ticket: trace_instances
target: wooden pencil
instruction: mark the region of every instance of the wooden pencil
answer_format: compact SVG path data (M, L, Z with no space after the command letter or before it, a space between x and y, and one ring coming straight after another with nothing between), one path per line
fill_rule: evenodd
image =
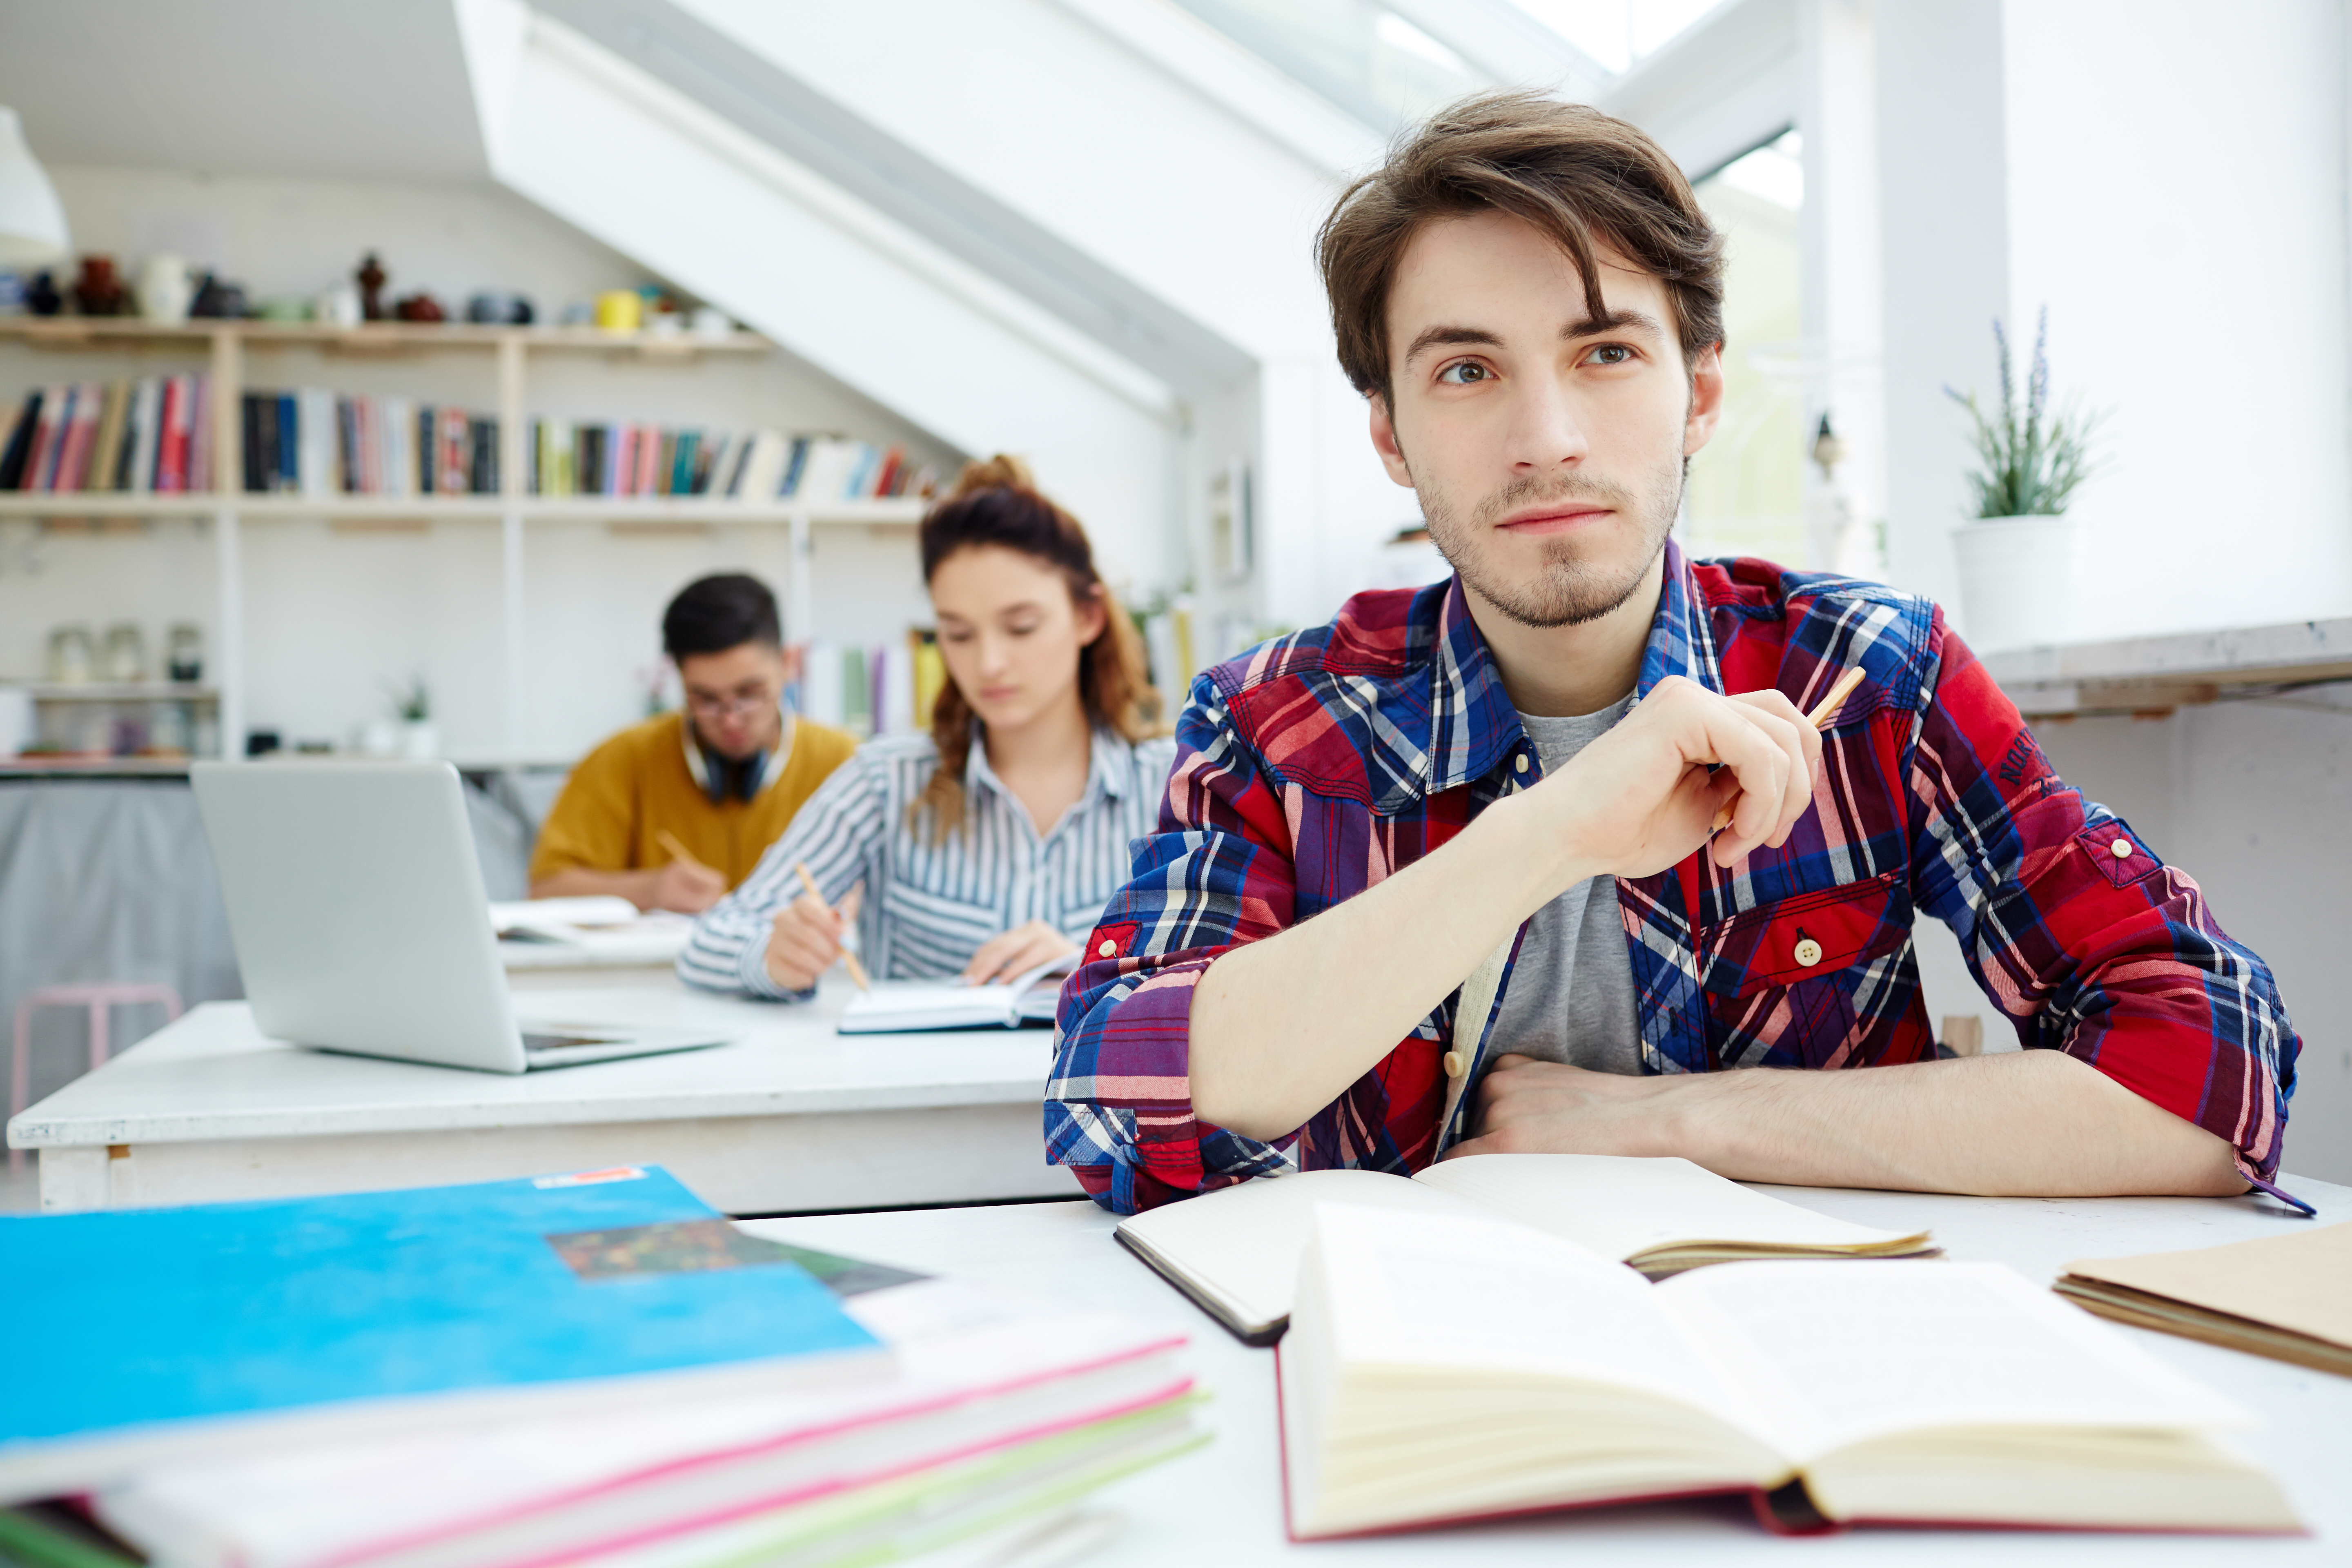
M1838 710L1864 678L1864 668L1857 665L1848 669L1823 698L1806 716L1807 721L1817 730L1824 730L1834 718ZM1720 831L1731 823L1737 797L1719 809L1710 831Z
M845 947L842 956L843 962L853 981L861 991L871 991L870 982L856 952ZM804 862L795 862L794 871L809 897L831 912L831 906L826 903Z
M677 862L691 865L702 864L671 831L665 829L656 829L655 838L657 844L670 854Z

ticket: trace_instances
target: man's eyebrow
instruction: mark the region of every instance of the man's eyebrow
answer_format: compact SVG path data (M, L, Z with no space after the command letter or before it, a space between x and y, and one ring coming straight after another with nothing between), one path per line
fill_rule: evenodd
M1564 342L1615 331L1644 331L1654 337L1664 338L1664 328L1656 319L1642 311L1618 309L1598 319L1587 318L1572 322L1562 329L1561 337Z
M1467 326L1441 324L1426 328L1413 339L1403 357L1408 363L1427 349L1438 346L1462 345L1501 346L1502 341L1498 335L1484 329Z

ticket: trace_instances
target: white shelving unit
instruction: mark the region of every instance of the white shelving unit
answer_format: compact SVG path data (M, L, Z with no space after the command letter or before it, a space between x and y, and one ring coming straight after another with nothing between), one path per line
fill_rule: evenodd
M496 521L501 528L502 761L520 763L525 643L524 594L529 525L535 521L608 521L656 527L723 524L782 526L790 531L790 572L785 589L787 624L811 625L811 530L822 526L908 527L919 521L924 503L914 499L821 502L794 499L758 501L698 498L544 497L527 494L528 366L532 354L587 354L673 365L706 354L756 355L776 352L769 340L740 331L720 340L689 334L614 333L597 329L381 322L351 327L254 321L199 321L168 326L131 320L65 317L0 320L0 344L14 342L56 351L100 353L163 345L206 345L210 360L215 489L200 494L0 492L0 519L196 518L211 521L217 585L211 688L216 690L222 755L241 759L246 726L242 528L247 521L300 519L383 523ZM314 498L242 491L241 404L247 353L293 348L373 359L440 353L492 354L495 358L500 442L499 494L397 499L372 496Z

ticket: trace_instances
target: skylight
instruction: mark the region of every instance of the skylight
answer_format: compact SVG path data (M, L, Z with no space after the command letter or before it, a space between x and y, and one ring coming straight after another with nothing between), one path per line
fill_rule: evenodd
M1656 51L1715 7L1719 0L1507 0L1513 5L1554 31L1612 72L1622 72L1647 55Z

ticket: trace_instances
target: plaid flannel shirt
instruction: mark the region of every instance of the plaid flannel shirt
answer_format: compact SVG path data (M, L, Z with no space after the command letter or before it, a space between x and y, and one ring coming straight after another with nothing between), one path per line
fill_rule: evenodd
M1724 693L1778 689L1807 710L1849 667L1866 673L1827 729L1814 803L1781 849L1760 847L1727 870L1697 853L1659 876L1617 880L1648 1072L1857 1068L1934 1058L1910 930L1923 910L1953 929L1974 976L2030 1047L2064 1049L2152 1102L2228 1140L2247 1179L2266 1189L2276 1173L2298 1043L2266 964L2223 932L2192 879L2165 863L2126 823L2059 780L2016 710L1929 602L1874 584L1742 560L1690 563L1669 542L1663 591L1642 663L1637 695L1677 673ZM1353 597L1331 623L1266 644L1198 678L1178 727L1178 752L1156 836L1137 841L1132 879L1111 899L1061 999L1055 1062L1044 1106L1048 1160L1069 1165L1097 1201L1122 1213L1263 1174L1337 1166L1412 1173L1464 1135L1524 925L1496 976L1456 989L1372 1069L1288 1137L1262 1142L1198 1119L1190 1101L1187 1037L1192 987L1218 954L1311 918L1444 845L1494 800L1542 771L1455 582ZM1442 1059L1460 1045L1468 1070L1449 1093Z

